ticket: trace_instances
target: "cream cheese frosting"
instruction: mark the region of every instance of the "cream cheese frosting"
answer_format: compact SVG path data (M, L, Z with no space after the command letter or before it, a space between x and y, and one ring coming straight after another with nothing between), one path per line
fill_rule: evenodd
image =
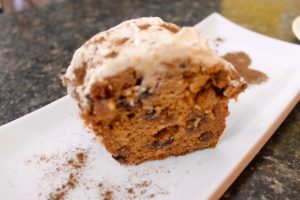
M225 61L209 48L206 40L202 38L199 32L192 27L180 27L174 24L168 23L157 17L145 17L126 21L106 31L97 34L89 40L76 51L68 68L63 78L65 84L68 88L68 92L74 97L78 99L82 102L86 101L86 95L89 94L91 87L96 82L117 74L128 68L133 68L143 74L145 83L151 79L155 73L163 72L167 68L161 63L171 62L175 59L183 59L190 58L192 62L201 63L203 67L207 67L214 66L220 63L229 70L234 70L231 64ZM78 76L75 71L84 70L84 75L82 83L78 84L76 80ZM235 82L232 87L237 87Z

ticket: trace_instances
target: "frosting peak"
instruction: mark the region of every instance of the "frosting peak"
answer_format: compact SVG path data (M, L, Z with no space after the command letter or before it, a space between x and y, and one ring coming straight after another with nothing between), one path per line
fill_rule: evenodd
M165 22L161 19L157 17L145 17L126 21L106 31L97 34L84 44L76 51L64 77L64 84L67 85L73 97L84 99L89 92L91 87L95 82L100 81L107 77L112 76L130 67L142 73L146 82L151 78L153 74L167 69L161 63L163 62L171 62L175 59L184 59L189 58L197 63L203 63L203 66L211 66L221 62L226 66L231 66L216 55L208 46L206 40L202 39L199 32L195 29L191 27L180 27L174 24ZM78 81L79 76L84 81Z

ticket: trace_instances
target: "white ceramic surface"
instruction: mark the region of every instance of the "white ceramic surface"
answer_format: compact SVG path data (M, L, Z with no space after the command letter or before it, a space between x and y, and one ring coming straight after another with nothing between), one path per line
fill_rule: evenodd
M78 116L76 104L70 97L66 96L28 115L0 127L0 199L20 199L24 200L43 199L38 193L46 194L63 182L62 178L54 176L52 180L42 178L46 169L37 164L28 164L25 160L30 160L36 155L50 155L68 151L77 147L89 148L91 158L84 172L84 179L88 179L89 191L81 184L67 195L67 199L99 199L99 188L94 184L101 179L111 183L130 187L129 177L137 181L150 180L153 184L148 187L148 194L154 193L160 188L160 192L153 199L187 199L191 200L208 199L215 199L220 197L267 141L287 115L299 100L300 82L300 47L296 45L269 38L240 27L227 20L218 14L214 13L195 26L203 35L211 37L211 46L217 46L213 41L217 36L225 40L217 47L220 55L230 51L246 51L253 60L252 67L266 73L269 77L268 81L260 85L252 85L240 97L238 102L230 102L230 116L227 120L227 127L216 148L198 151L185 156L173 157L160 161L147 162L138 166L125 167L114 161L101 145L94 141L91 133L86 130ZM116 199L124 199L124 193L114 193ZM147 199L144 195L137 199Z

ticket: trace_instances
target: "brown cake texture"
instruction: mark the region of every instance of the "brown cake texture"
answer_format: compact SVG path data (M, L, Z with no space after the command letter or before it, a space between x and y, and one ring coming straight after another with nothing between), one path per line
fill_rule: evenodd
M182 27L166 22L156 17L147 17L126 21L106 31L97 34L76 51L69 67L63 78L64 85L68 88L70 95L77 100L81 116L84 121L111 154L114 159L122 163L133 164L138 164L148 160L164 159L169 156L178 156L200 149L210 147L215 147L226 126L226 118L229 114L228 107L229 100L238 96L246 87L245 83L231 64L216 55L209 47L198 31L191 27Z

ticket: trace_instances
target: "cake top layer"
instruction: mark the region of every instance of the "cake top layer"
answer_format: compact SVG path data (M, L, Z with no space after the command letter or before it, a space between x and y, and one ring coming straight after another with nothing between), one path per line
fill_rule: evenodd
M106 78L114 75L128 68L133 68L142 73L145 82L150 81L153 74L167 69L163 63L173 63L177 60L188 60L193 63L201 63L202 71L217 65L221 66L226 70L232 70L232 65L228 63L214 53L208 46L206 40L203 39L198 31L191 27L180 27L174 24L165 22L161 19L157 17L145 17L126 21L106 31L98 33L76 51L64 77L64 83L69 89L74 90L82 97L89 93L91 87L95 82L100 81ZM84 79L79 81L77 79Z

